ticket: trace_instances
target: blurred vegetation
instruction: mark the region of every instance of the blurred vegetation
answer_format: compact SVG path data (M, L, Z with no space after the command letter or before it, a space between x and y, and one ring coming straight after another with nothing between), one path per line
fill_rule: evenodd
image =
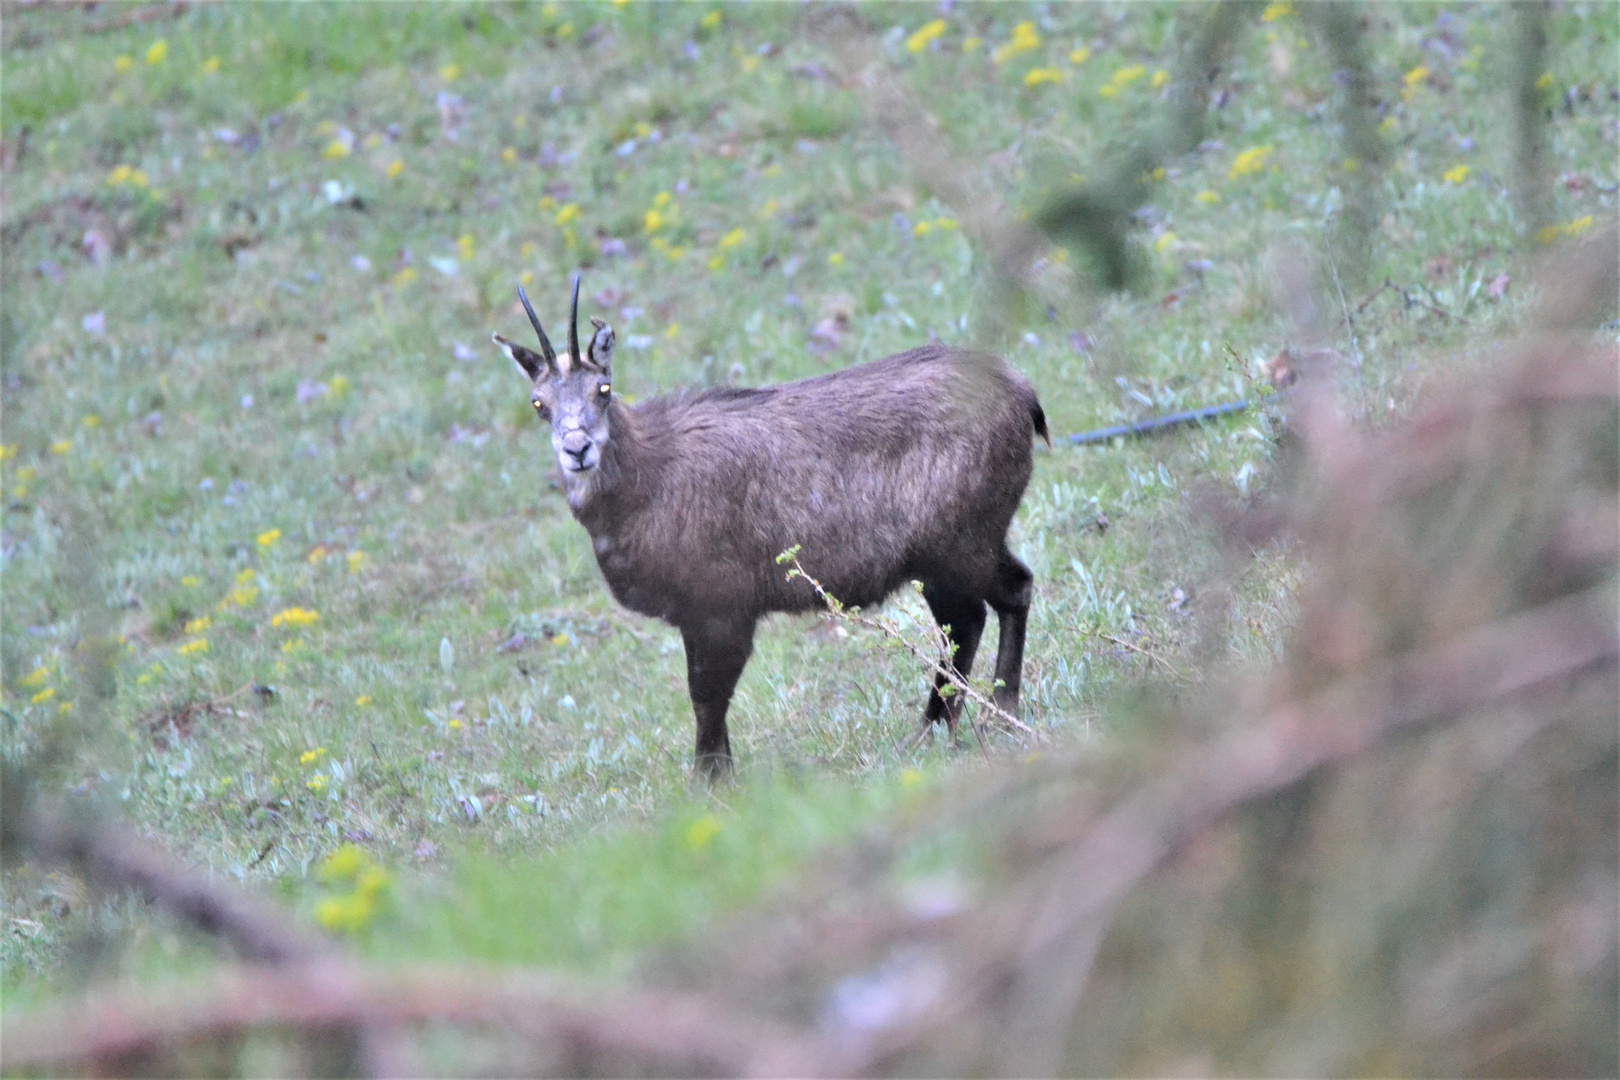
M690 786L691 722L677 635L613 607L560 493L519 377L483 341L523 327L514 280L555 320L572 270L624 345L616 382L634 398L692 385L796 379L940 338L992 344L1031 376L1056 434L1249 396L1306 346L1358 432L1398 427L1431 383L1487 369L1501 342L1537 324L1574 325L1555 301L1601 282L1535 275L1547 256L1599 234L1616 209L1620 17L1613 5L871 5L833 26L785 5L8 6L0 97L0 290L4 599L0 620L7 828L0 949L8 1014L111 979L160 985L217 971L217 947L170 913L18 855L19 796L37 791L163 844L187 865L277 897L315 942L384 964L467 961L704 983L720 972L807 1011L863 961L918 979L881 934L782 991L722 965L721 912L815 896L833 916L863 901L963 903L1046 841L1021 800L1101 807L1240 715L1214 687L1272 670L1308 600L1309 529L1262 530L1310 468L1281 405L1147 441L1041 451L1013 540L1036 574L1024 716L1051 744L1037 755L996 736L970 755L903 743L926 696L926 672L856 627L782 618L765 627L732 711L743 780L734 790ZM969 1046L958 1057L865 1059L877 1068L1286 1071L1613 1071L1613 1041L1568 1057L1454 1057L1401 1043L1385 1059L1351 1053L1377 1022L1323 1033L1318 1056L1288 1057L1292 1029L1341 972L1383 987L1449 928L1513 949L1547 910L1605 959L1548 984L1547 1031L1591 1031L1568 993L1613 999L1614 940L1589 926L1602 885L1531 889L1499 939L1457 914L1469 905L1400 888L1352 904L1386 960L1374 969L1280 944L1348 922L1308 913L1332 881L1377 881L1403 828L1380 817L1388 790L1455 790L1471 832L1409 854L1414 879L1461 864L1460 895L1592 872L1587 842L1614 838L1613 807L1595 787L1613 737L1579 725L1613 697L1606 683L1566 707L1579 753L1534 740L1514 791L1447 763L1444 731L1399 760L1305 788L1211 834L1127 916L1098 956L1089 1015L1115 1034L1027 1060ZM1465 501L1455 517L1407 506L1419 548L1462 560L1472 528L1501 549L1469 569L1482 580L1531 549L1498 510ZM1541 489L1607 509L1605 412L1562 445L1526 451L1554 470ZM363 1045L315 1046L303 1060L253 1038L190 1071L372 1065ZM476 1072L478 1045L448 1035L415 1048L423 1067ZM1560 858L1531 857L1548 834L1511 827L1538 814L1588 823ZM1387 582L1370 619L1403 651L1421 643ZM1294 646L1289 694L1344 676ZM1299 844L1353 832L1334 869L1305 869ZM922 636L928 613L906 594L887 616ZM1448 953L1463 984L1493 954ZM775 915L759 915L767 941L799 941ZM1512 520L1545 522L1569 507L1555 501ZM1613 343L1612 309L1585 318Z

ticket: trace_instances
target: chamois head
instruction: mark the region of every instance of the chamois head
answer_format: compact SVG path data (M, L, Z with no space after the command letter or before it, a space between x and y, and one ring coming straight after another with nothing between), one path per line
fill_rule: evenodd
M602 450L609 437L608 407L612 397L611 358L615 343L614 331L601 319L591 318L594 331L585 353L580 353L577 323L580 276L575 275L566 355L557 355L521 285L518 294L542 348L538 354L495 333L493 340L532 381L532 403L539 417L551 424L553 446L565 481L587 481L599 464Z

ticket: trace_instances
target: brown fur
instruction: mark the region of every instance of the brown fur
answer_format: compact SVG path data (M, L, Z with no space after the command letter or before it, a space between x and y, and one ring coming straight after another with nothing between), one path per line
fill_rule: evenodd
M1028 382L997 357L933 345L816 378L762 389L721 388L660 398L629 407L613 396L594 409L611 359L611 330L601 329L605 362L546 367L535 355L498 339L535 381L535 401L543 416L584 415L566 454L554 435L574 515L587 529L607 585L620 604L678 627L686 647L690 689L698 724L697 763L702 772L723 773L732 765L724 712L750 653L755 622L765 613L813 610L820 604L807 582L788 579L775 557L797 545L803 569L846 605L875 605L907 581L918 580L937 619L950 630L958 670L968 672L989 604L999 613L998 704L1016 712L1031 574L1005 547L1005 535L1031 475L1033 436L1048 438L1043 414ZM936 682L924 719L955 725L960 699L941 699ZM586 437L599 454L594 468L571 470L567 453L581 454Z

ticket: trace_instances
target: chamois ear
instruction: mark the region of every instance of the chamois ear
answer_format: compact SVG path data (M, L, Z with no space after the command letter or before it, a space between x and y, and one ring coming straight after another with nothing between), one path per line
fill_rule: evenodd
M612 354L616 343L616 339L613 329L600 318L592 317L590 321L595 329L588 346L587 354L590 363L606 374L610 371Z
M523 346L510 341L500 334L495 332L492 337L493 342L510 358L531 381L538 381L541 375L547 368L543 356Z

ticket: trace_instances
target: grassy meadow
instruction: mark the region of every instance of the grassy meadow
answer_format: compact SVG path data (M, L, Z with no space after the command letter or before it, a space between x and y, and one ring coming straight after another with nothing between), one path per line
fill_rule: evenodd
M1270 360L1303 333L1274 286L1296 249L1320 282L1322 343L1349 359L1336 373L1358 424L1386 424L1440 371L1470 363L1530 317L1533 267L1546 241L1580 233L1615 210L1619 9L1608 3L1555 5L1546 56L1548 226L1538 242L1509 199L1505 5L1374 4L1367 39L1388 160L1370 266L1347 281L1326 246L1346 175L1330 56L1289 4L1256 5L1217 86L1203 145L1159 175L1133 237L1148 273L1134 292L1100 295L1057 247L1044 256L1037 299L1001 338L987 341L985 253L961 222L972 213L1026 219L1164 109L1178 43L1204 9L1146 5L898 4L863 7L881 62L939 121L951 154L990 207L946 206L882 133L840 49L809 30L801 5L631 4L199 5L137 19L144 7L5 8L3 94L3 749L13 762L36 752L52 727L81 726L85 747L63 780L214 875L272 893L374 956L556 965L601 975L794 877L823 845L929 817L961 774L1014 764L1027 750L1000 736L965 751L905 743L926 698L926 672L874 633L811 617L767 620L730 711L739 782L711 791L689 779L693 727L678 634L614 606L553 477L555 462L522 378L488 341L492 330L530 340L513 288L521 281L558 337L571 273L583 270L582 314L606 317L620 336L615 386L632 399L713 383L761 384L813 375L938 339L998 347L1034 381L1059 445L1040 448L1011 546L1035 571L1023 715L1060 752L1086 753L1132 734L1111 703L1123 692L1192 693L1221 666L1269 661L1285 642L1301 568L1285 549L1222 557L1208 506L1262 495L1282 432L1262 408L1150 439L1074 448L1061 435L1255 395ZM202 941L130 901L97 899L61 875L5 866L4 990L13 1002L59 991L97 972L137 976L206 962ZM118 641L115 694L92 700L76 673L75 645L102 624ZM906 593L883 613L920 642L927 609ZM920 859L952 858L947 837Z

